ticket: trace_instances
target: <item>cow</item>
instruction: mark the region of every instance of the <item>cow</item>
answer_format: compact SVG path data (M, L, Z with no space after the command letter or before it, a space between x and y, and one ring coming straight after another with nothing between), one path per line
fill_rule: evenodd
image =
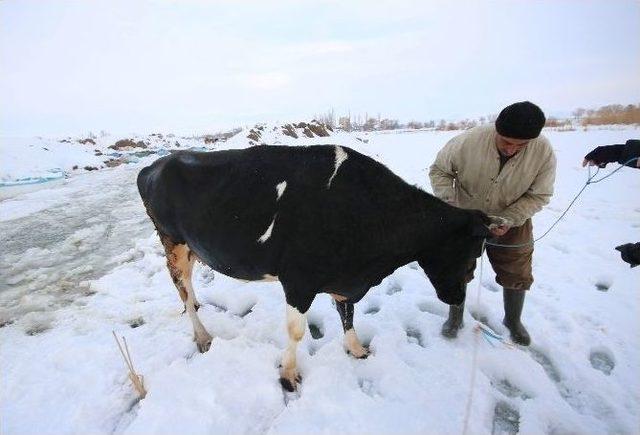
M289 341L281 362L281 384L287 391L294 391L300 379L296 367L296 349L306 330L306 313L318 293L328 293L333 297L343 326L345 348L355 358L365 358L369 353L359 340L353 326L354 305L372 288L399 267L417 261L435 288L438 298L449 304L461 304L465 296L465 277L470 263L481 255L483 239L489 237L490 217L479 211L456 208L407 183L382 164L348 147L332 145L300 146L279 146L259 145L247 149L206 152L181 151L161 158L141 170L137 179L138 188L147 212L154 224L165 250L169 272L193 325L195 341L200 352L207 352L213 339L200 320L197 313L199 305L190 280L196 258L216 271L233 278L248 281L279 280L283 288L287 306L286 321Z

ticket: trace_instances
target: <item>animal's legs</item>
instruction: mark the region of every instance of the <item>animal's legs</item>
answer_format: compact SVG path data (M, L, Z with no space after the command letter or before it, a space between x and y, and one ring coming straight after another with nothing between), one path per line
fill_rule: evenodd
M296 308L287 304L287 328L289 340L287 348L284 353L282 360L281 378L280 380L283 387L290 392L296 390L296 385L300 380L297 370L296 361L297 345L302 339L304 335L306 327L306 315L302 313Z
M345 301L345 299L333 294L332 296L335 300L337 310L340 316L343 329L345 334L344 341L345 346L350 354L357 358L365 358L369 355L369 351L363 347L358 338L353 326L354 304Z
M196 299L191 280L193 267L195 261L195 257L186 244L175 244L163 236L162 242L165 249L167 264L170 274L179 294L185 305L185 309L191 320L194 331L194 339L200 352L205 352L210 348L212 337L201 322L197 314L197 309L199 305Z

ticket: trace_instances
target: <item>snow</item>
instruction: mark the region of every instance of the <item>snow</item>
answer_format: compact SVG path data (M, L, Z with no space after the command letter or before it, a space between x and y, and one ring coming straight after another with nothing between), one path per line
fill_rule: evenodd
M286 306L279 282L239 282L197 265L193 286L202 305L198 316L215 338L209 352L200 355L192 339L192 327L167 272L162 248L138 198L135 183L137 171L158 156L152 155L126 165L85 173L69 170L73 164L101 164L92 153L66 154L73 145L43 139L3 142L2 180L39 176L55 166L66 172L67 178L38 185L38 191L14 194L0 202L0 361L0 432L9 433L462 433L470 386L474 345L479 353L468 433L637 433L640 427L640 299L637 294L639 273L621 261L614 245L640 240L639 172L626 167L602 183L590 186L561 223L535 246L534 262L535 283L526 300L523 319L534 341L530 348L492 346L472 330L477 318L502 335L502 295L485 258L481 274L469 286L464 328L456 340L447 341L438 333L448 311L417 264L403 266L372 290L356 305L354 325L359 337L373 352L367 360L355 360L345 353L340 319L328 295L318 295L308 314L309 330L298 348L298 366L303 379L296 394L284 394L278 380L278 366L287 343L285 323ZM383 162L409 182L430 190L426 171L441 146L457 132L420 132L335 133L327 137L293 139L266 125L260 142L301 144L324 143L353 147ZM639 134L631 128L546 133L558 157L557 191L550 205L533 218L537 237L557 219L587 179L587 170L581 167L582 156L595 145L622 142ZM136 370L143 376L148 395L138 402L111 331L127 338ZM247 147L246 131L216 145L217 149ZM33 152L47 159L29 161ZM37 150L43 142L51 151Z

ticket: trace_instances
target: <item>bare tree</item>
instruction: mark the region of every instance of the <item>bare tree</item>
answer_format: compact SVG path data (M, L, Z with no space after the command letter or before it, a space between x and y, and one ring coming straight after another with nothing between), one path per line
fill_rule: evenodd
M348 132L352 131L352 126L350 117L344 116L346 117L340 117L338 123L339 121L339 127L343 130Z

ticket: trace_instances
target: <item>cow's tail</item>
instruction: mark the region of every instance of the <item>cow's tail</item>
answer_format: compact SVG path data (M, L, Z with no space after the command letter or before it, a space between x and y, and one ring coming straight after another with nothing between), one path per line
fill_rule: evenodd
M156 230L162 239L164 235L158 226L157 221L154 215L154 211L151 206L152 201L151 200L152 191L154 180L154 165L142 168L137 177L137 185L139 193L148 216L149 216Z
M143 168L139 173L137 177L137 185L139 193L144 204L146 209L148 201L151 179L152 167L148 166Z

